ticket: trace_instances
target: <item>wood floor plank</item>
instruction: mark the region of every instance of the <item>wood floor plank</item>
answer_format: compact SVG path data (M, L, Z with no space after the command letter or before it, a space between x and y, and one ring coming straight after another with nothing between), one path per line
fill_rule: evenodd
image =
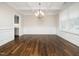
M79 47L71 43L56 35L24 35L19 38L17 38L17 39L10 42L0 47L0 55L3 56L79 56Z

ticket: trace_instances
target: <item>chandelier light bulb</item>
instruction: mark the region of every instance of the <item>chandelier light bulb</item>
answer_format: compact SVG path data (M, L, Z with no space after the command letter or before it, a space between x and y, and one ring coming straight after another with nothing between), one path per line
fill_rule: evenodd
M44 14L40 9L40 13L43 17L44 15Z

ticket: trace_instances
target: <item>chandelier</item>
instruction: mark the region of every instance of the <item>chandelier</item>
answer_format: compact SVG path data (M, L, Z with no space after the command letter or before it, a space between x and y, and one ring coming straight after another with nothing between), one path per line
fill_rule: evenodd
M41 10L40 5L41 7L41 3L37 4L39 5L39 7L38 11L35 12L35 16L39 19L43 18L44 14L45 13Z

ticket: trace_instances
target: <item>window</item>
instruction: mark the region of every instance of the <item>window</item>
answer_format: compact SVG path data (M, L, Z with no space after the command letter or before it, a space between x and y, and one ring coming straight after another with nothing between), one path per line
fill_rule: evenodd
M14 24L19 24L19 16L15 15L14 18Z

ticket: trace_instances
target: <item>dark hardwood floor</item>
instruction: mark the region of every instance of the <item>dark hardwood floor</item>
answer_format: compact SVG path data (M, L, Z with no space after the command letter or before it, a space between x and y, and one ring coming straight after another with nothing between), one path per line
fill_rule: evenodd
M74 44L71 43L63 39L58 36L54 35L25 35L21 36L21 37L16 39L16 40L10 42L0 47L0 55L3 56L79 56L79 47L74 45Z

